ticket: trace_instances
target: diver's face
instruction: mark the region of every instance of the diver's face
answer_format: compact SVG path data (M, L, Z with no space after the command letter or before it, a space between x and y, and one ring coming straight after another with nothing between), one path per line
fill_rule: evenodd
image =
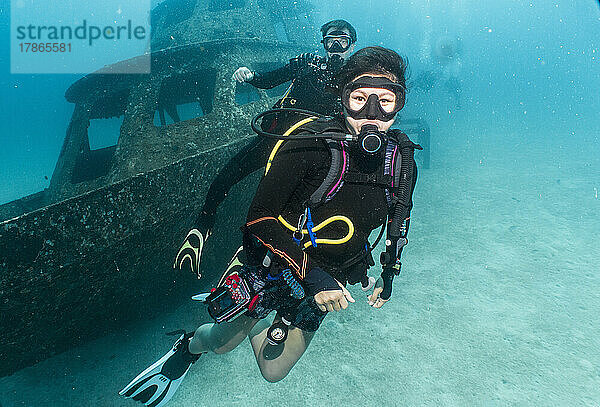
M325 49L327 53L328 58L330 58L334 55L338 55L344 60L352 54L354 50L354 43L351 42L351 38L349 30L345 29L340 30L333 28L328 31L323 39L323 44ZM348 47L345 51L341 52L333 52L327 51L331 45L332 45L337 42L344 48ZM346 35L332 35L333 32L338 33L341 31Z
M393 112L396 105L396 94L390 90L384 88L364 87L356 89L349 94L348 107L354 111L358 111L364 107L371 95L377 96L380 105L383 110L388 113ZM391 127L394 122L394 117L390 120L386 121L375 119L354 119L346 113L345 115L348 125L354 132L354 134L358 134L363 126L367 124L376 125L379 131L385 132ZM353 81L364 76L379 77L386 78L393 80L395 79L385 75L366 74L353 78Z

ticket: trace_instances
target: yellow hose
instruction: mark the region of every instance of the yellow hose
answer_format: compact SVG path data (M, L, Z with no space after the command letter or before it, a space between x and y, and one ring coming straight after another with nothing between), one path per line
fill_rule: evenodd
M335 221L341 221L345 223L348 227L348 233L343 238L339 239L321 239L319 238L315 239L317 244L341 244L345 243L350 240L354 233L354 225L350 219L342 215L337 215L329 218L320 223L313 228L313 232L317 232L326 226ZM278 218L282 225L292 231L296 231L296 228L289 223L280 215ZM304 244L305 249L313 244L309 241ZM302 231L302 235L307 235L308 231L304 228Z
M312 116L302 120L296 123L287 130L282 136L288 136L294 131L301 126L316 119L317 117ZM277 152L281 145L285 140L279 140L274 147L271 152L267 162L265 172L266 176L269 171L273 160Z
M354 233L354 225L350 219L342 215L337 215L329 218L320 223L313 228L313 232L316 232L335 221L343 221L348 227L348 233L342 239L322 239L318 238L314 240L318 244L342 244L350 240ZM268 159L265 171L265 176L269 171L273 160L278 150L285 140L279 140L274 147ZM282 136L289 136L294 131L301 126L318 118L313 116L296 123L287 130ZM285 227L292 231L297 229L290 224L280 215L278 219ZM304 244L304 248L311 246L313 242L309 241ZM301 233L306 236L309 232L304 228Z

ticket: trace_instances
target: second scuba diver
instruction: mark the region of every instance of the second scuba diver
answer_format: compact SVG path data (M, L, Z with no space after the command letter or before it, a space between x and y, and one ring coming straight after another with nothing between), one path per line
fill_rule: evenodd
M258 88L269 89L289 81L293 81L282 98L275 104L274 108L299 108L330 116L337 116L341 114L336 87L335 76L345 60L353 51L357 38L355 28L345 20L334 20L324 24L321 28L323 46L327 54L327 58L311 54L302 54L290 60L286 65L273 71L261 73L252 71L246 67L239 67L232 76L239 82L247 82ZM180 269L189 266L200 277L200 262L204 243L211 233L214 226L217 209L233 186L250 174L265 166L269 154L275 144L274 140L262 137L256 137L230 160L219 172L209 189L204 203L192 229L188 233L175 259L174 267ZM286 130L294 123L295 115L280 113L262 126L272 131ZM188 254L194 259L190 263L182 261Z
M220 354L233 350L248 336L262 375L268 382L277 382L286 376L305 351L328 312L344 310L355 300L344 286L361 282L370 306L378 309L390 299L393 278L400 273L400 255L406 243L416 171L413 154L418 145L412 143L403 132L389 129L405 101L405 62L396 52L380 47L367 47L352 55L339 73L339 86L344 116L339 119L312 115L298 122L297 131L286 138L261 130L254 119L253 127L259 134L279 138L250 207L244 227L244 244L213 291L196 297L207 302L209 313L217 322L202 325L195 332L183 333L169 352L134 379L121 393L149 406L160 407L170 399L193 363L205 352ZM386 228L386 248L381 256L382 272L375 285L366 274L372 264L368 237L377 227ZM264 319L273 311L278 312L271 326Z

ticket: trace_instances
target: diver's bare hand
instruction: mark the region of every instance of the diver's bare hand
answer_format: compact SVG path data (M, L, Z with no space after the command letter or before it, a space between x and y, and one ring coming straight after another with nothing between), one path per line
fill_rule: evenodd
M254 74L249 68L245 67L240 67L234 72L233 77L236 81L241 83L250 81L254 78Z
M376 283L374 288L372 294L367 296L368 304L374 308L381 308L389 299L385 300L380 297L380 295L383 291L384 288L383 283L383 279L379 278Z
M321 311L328 312L339 311L348 307L348 302L354 303L355 301L352 296L349 292L342 284L338 282L342 290L332 290L322 291L316 294L314 297L316 303L321 310Z

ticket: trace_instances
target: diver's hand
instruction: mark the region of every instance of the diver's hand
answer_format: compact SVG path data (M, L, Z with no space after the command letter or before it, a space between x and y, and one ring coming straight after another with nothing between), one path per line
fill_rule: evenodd
M391 297L392 289L392 285L394 274L392 270L385 270L378 279L373 290L372 294L367 296L368 304L374 308L381 308Z
M194 228L189 231L181 247L178 252L173 265L173 268L183 270L188 265L189 269L195 273L199 279L201 278L200 265L203 247L208 235L203 235L199 230Z
M290 67L295 71L299 71L306 68L310 66L318 66L325 62L324 58L314 54L310 53L303 53L293 58L289 61Z
M379 278L372 293L372 294L367 296L368 302L368 304L374 308L380 308L390 299L386 300L385 300L380 297L380 295L383 291L383 283L381 278Z
M355 301L350 293L341 283L337 282L342 290L333 290L321 291L317 293L314 297L316 303L319 308L323 311L331 312L335 311L339 311L348 307L348 302L354 303Z
M233 77L237 82L241 83L251 81L254 77L255 74L249 68L245 67L240 67L234 72Z

